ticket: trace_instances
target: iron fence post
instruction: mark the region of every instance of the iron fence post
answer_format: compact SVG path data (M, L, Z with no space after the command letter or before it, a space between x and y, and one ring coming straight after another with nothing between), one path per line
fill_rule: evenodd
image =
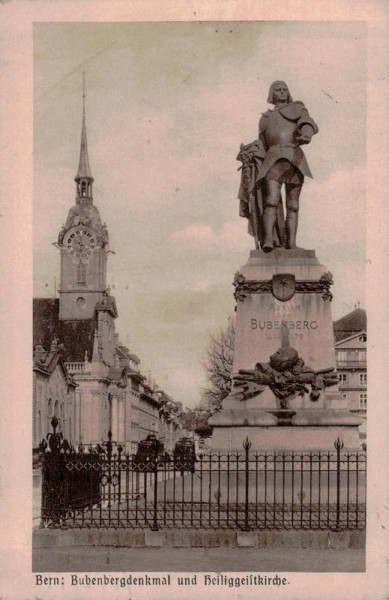
M249 522L249 451L252 445L247 436L243 443L243 447L245 451L245 518L244 525L242 528L243 531L250 531Z
M158 516L157 512L158 496L158 489L157 491L158 485L158 462L156 457L155 459L155 464L153 468L154 472L154 490L153 513L153 523L150 528L153 531L158 531L159 527L158 526Z
M335 531L341 531L340 522L340 475L341 471L340 466L341 463L340 456L341 451L344 446L343 442L338 437L334 443L335 448L337 453L337 473L336 496L336 522Z

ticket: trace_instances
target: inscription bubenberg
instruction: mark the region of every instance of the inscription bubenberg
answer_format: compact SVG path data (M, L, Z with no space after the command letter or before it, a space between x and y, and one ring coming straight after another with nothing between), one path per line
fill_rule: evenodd
M290 335L297 339L303 339L305 332L315 330L319 327L317 320L295 319L301 311L301 304L289 303L282 303L272 302L266 309L268 315L271 319L250 318L250 329L258 331L266 331L266 338L279 338L283 329L287 329Z

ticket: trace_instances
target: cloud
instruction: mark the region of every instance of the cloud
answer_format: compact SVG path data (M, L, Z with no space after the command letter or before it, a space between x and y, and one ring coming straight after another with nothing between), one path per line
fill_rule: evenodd
M344 248L351 248L365 243L366 233L366 170L361 168L352 169L339 169L333 172L326 181L306 180L301 196L300 225L300 234L312 247L330 249L336 247L343 247L343 254L338 254L337 261L351 260L350 252L344 252Z
M211 227L207 225L194 223L179 231L174 232L172 236L174 239L192 246L201 245L209 248L209 249L221 247L231 249L236 249L241 248L242 244L246 244L247 235L242 227L242 223L241 219L235 219L237 220L225 222L220 233L216 233Z

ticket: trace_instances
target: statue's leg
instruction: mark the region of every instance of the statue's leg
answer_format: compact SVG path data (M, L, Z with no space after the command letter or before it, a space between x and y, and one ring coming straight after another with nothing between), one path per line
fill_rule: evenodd
M298 185L289 183L285 185L286 189L286 211L287 209L286 222L287 248L292 249L296 248L296 236L298 224L299 202L300 192L301 194L302 185Z
M262 248L264 252L269 252L274 249L273 238L273 234L276 221L277 211L277 207L279 202L281 190L281 185L278 181L272 180L266 180L267 188L267 192L263 219L264 227L264 242Z

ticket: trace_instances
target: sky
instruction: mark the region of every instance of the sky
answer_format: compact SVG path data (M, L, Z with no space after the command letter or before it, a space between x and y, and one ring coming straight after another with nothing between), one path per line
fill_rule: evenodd
M365 307L366 127L366 32L363 22L218 22L96 23L35 23L33 27L34 99L33 163L34 173L33 225L34 265L34 297L53 296L59 281L59 252L53 245L75 199L74 177L78 166L82 111L82 72L86 78L86 114L90 165L94 179L94 202L109 230L110 244L107 279L119 310L116 328L122 341L141 359L141 370L169 394L189 407L198 403L205 376L201 366L211 333L225 326L234 312L232 277L247 260L254 243L247 233L247 221L238 216L239 164L236 159L240 144L255 140L259 118L270 107L266 102L269 86L275 80L286 80L294 100L303 100L320 131L304 149L314 180L306 178L302 193L298 245L316 251L316 256L334 275L332 311L334 320L353 310L358 302Z

